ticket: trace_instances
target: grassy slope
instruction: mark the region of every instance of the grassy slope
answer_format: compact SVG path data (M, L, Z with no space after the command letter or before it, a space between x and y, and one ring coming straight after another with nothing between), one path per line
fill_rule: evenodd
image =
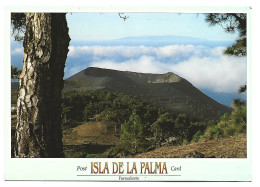
M64 129L63 132L63 139L64 151L65 157L70 158L81 158L92 157L103 158L107 157L107 153L108 149L115 145L119 140L119 136L118 136L114 133L107 131L106 130L105 125L98 122L86 122L88 123L83 123L78 126L74 128Z
M171 146L159 148L155 150L146 153L140 154L135 157L139 158L185 158L188 153L195 151L199 152L205 155L205 158L213 158L211 157L220 158L246 158L247 156L247 147L246 134L241 134L239 135L221 139L217 141L216 140L194 143L190 144L181 146Z
M149 152L136 155L137 158L185 158L188 153L195 151L204 154L206 158L247 158L247 143L246 134L241 134L237 136L233 136L226 138L219 139L218 141L214 140L208 141L203 141L186 145L178 146L165 146ZM65 148L65 155L72 157L79 155L85 157L90 154L94 157L106 157L108 149L119 141L119 136L116 136L112 133L105 133L105 129L103 124L96 122L91 122L89 123L85 123L74 128L65 130L63 132L63 140ZM74 150L77 155L69 153Z
M115 145L119 140L119 136L116 136L116 134L111 132L106 132L105 127L104 125L99 122L87 122L89 123L84 123L74 128L67 129L63 130L63 144L65 145L69 145L73 144L75 145L86 144L90 144L109 145Z

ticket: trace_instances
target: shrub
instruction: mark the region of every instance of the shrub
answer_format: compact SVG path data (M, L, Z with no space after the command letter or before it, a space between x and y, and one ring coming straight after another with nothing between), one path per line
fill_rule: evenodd
M201 137L203 134L201 130L199 130L193 137L191 141L192 142L196 142L200 141Z
M247 113L246 106L245 102L241 101L242 100L236 99L232 104L234 110L233 111L230 115L225 113L225 114L220 117L220 121L215 125L213 124L209 125L204 134L200 136L200 132L196 133L196 137L194 134L193 138L193 141L206 140L211 140L218 139L222 137L225 137L237 135L241 133L245 133L247 127L246 123L247 119Z
M221 137L223 137L224 132L222 128L220 126L216 125L215 126L211 126L206 129L205 134L205 138L208 140L217 140Z
M230 136L234 136L236 132L236 129L231 126L227 126L224 130L224 136L226 137Z
M142 122L139 116L136 112L135 110L134 110L128 121L123 124L123 129L122 133L120 137L120 141L112 151L111 153L115 154L122 153L121 157L122 156L135 155L135 154L145 152L150 145L150 143L145 139Z

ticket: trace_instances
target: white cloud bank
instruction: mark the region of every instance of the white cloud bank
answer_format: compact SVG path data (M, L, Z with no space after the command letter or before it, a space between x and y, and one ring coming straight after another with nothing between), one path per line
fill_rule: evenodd
M240 86L246 83L246 58L236 57L223 55L224 47L209 48L201 46L183 45L173 45L155 48L157 47L131 46L115 46L103 47L101 46L70 48L73 49L70 55L78 53L84 54L87 53L92 54L95 56L109 56L109 59L103 59L95 60L90 63L90 66L111 69L126 71L130 71L146 73L160 73L173 72L186 79L192 83L195 87L207 89L217 92L236 93ZM170 63L164 60L166 58L179 59L177 63ZM125 57L124 60L119 62L113 59L118 55ZM183 61L183 58L189 56L189 58Z
M205 88L216 92L237 93L239 86L246 84L246 59L242 58L226 56L221 55L219 58L205 57L201 58L193 57L188 60L172 66L171 69L179 75L183 77L188 80L196 86L200 88Z
M201 58L197 57L192 57L187 61L180 62L177 64L169 64L161 62L156 61L153 57L147 56L143 56L136 60L130 60L118 63L113 61L104 61L94 62L90 65L93 67L98 67L102 68L119 70L124 71L130 71L146 73L160 73L173 72L186 79L191 82L194 86L211 90L216 92L235 93L241 85L246 84L246 67L245 58L241 58L225 56L221 56L220 58L205 57Z
M149 56L141 56L139 59L135 60L129 60L118 63L113 61L108 61L110 60L104 61L94 62L90 65L93 67L98 67L102 68L119 70L124 71L129 71L145 73L163 73L168 70L170 70L161 62L157 62L153 57Z
M70 76L89 66L126 71L140 72L145 73L160 73L173 72L186 79L192 83L195 87L207 89L217 92L232 93L237 93L238 88L242 85L246 83L247 73L246 57L241 57L227 56L222 54L225 47L208 48L204 46L182 45L167 45L169 46L158 47L136 46L70 46L68 57L72 63L67 63L65 71L66 75ZM11 51L12 55L19 55L23 54L23 48L16 48ZM87 56L92 58L85 59L86 55Z
M158 58L170 58L178 56L189 56L201 54L201 52L205 51L207 48L200 46L196 47L192 45L171 45L167 46L159 47L135 46L70 46L68 56L73 58L74 57L78 57L82 55L93 55L97 57L109 57L120 56L126 58L132 58L139 57L145 55L151 56L155 56Z
M73 62L74 62L73 58L80 59L80 62L67 65L65 71L68 77L89 66L126 71L140 72L145 73L160 73L173 72L186 79L192 83L195 87L207 89L217 92L232 93L236 93L240 86L246 83L247 72L246 57L241 57L227 56L223 54L224 47L208 48L210 47L187 45L171 45L167 46L159 47L135 46L70 46L68 57ZM12 55L19 55L23 54L23 48L16 48L11 51ZM88 61L84 59L86 56L91 57Z

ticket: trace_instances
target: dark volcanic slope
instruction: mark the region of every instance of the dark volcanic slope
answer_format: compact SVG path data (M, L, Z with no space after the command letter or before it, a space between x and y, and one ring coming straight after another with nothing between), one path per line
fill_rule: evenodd
M232 111L231 109L217 102L204 94L190 83L184 79L173 73L159 74L153 74L139 73L124 71L120 71L90 67L72 76L65 80L64 90L68 90L75 89L79 91L102 89L105 89L113 91L118 91L130 95L137 95L143 99L153 103L157 106L162 106L174 113L185 113L196 118L205 120L206 119L218 119L223 113Z

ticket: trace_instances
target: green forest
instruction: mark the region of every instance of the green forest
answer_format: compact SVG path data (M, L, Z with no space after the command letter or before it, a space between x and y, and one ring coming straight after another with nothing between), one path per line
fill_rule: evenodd
M178 145L185 145L194 142L198 142L208 140L217 140L222 138L236 135L246 132L246 103L238 99L233 101L233 111L230 115L226 113L217 120L201 121L198 119L189 117L185 114L174 114L161 107L156 107L152 104L141 100L136 96L132 96L116 92L104 90L96 90L83 92L69 91L63 92L63 96L62 107L63 129L68 129L73 128L85 122L99 122L105 125L107 133L113 133L120 138L118 143L114 146L110 148L108 157L131 157L137 154L149 151L163 146Z

